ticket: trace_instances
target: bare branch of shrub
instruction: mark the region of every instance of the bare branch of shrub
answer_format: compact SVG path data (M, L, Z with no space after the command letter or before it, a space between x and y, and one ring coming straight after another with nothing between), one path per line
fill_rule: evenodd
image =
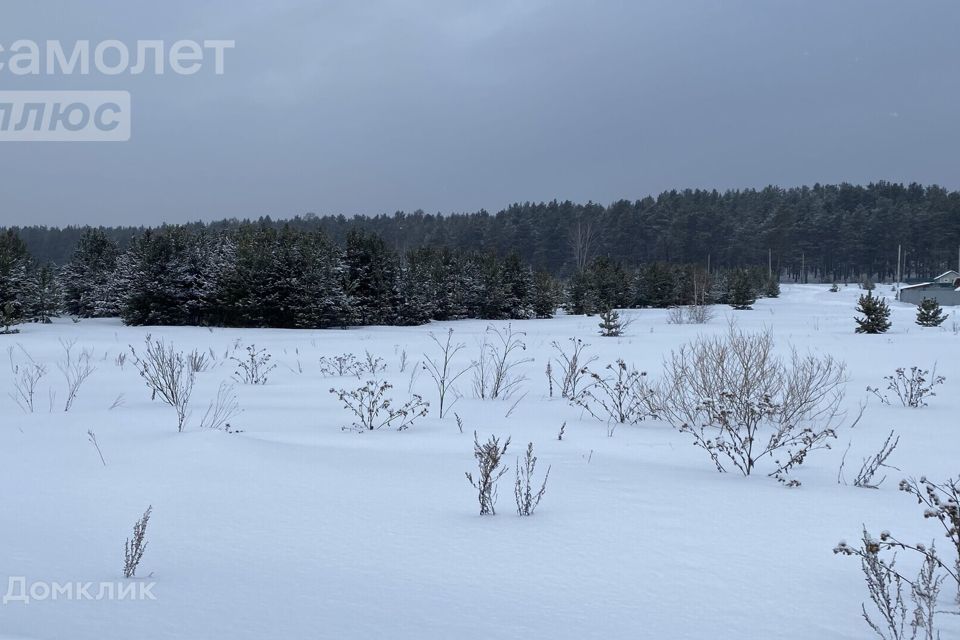
M525 332L515 331L509 323L502 330L491 326L487 327L481 349L480 359L474 364L474 394L481 399L509 399L527 379L525 375L517 373L517 369L526 363L533 362L533 358L523 358L520 353L527 349L523 339Z
M99 456L104 467L107 466L105 462L104 457L100 448L95 434L92 430L88 430L87 433L88 437L88 441L94 446Z
M497 483L508 470L502 463L510 442L509 436L501 446L499 438L492 436L483 444L479 443L478 434L474 431L474 455L478 465L478 474L476 481L470 472L464 473L470 483L478 492L478 499L480 507L480 515L495 515L495 505L497 498Z
M60 343L65 353L64 360L56 365L65 378L67 389L67 396L64 407L64 412L69 412L78 394L80 388L83 384L95 370L91 363L92 352L84 348L76 358L72 353L77 340L66 340L61 338Z
M607 376L592 372L588 372L594 383L573 398L572 403L582 407L596 419L621 424L635 424L643 420L652 413L650 409L652 392L646 382L646 373L627 366L621 358L614 363L606 366Z
M440 356L436 359L425 354L423 369L427 371L434 382L439 395L439 417L443 418L446 411L450 409L455 403L457 398L448 404L446 400L448 393L453 390L454 385L459 378L472 368L470 364L458 370L452 366L453 360L460 351L465 348L465 343L452 343L453 328L449 328L445 339L443 342L432 333L428 335L440 350ZM404 350L404 359L407 352Z
M138 567L141 561L148 544L146 540L146 531L149 520L152 513L152 504L144 513L142 517L135 523L133 530L133 539L128 538L125 544L124 567L124 578L134 578Z
M521 467L521 458L517 459L516 468L515 497L518 515L523 516L532 516L545 493L547 483L551 469L549 465L539 490L534 491L534 477L537 459L533 452L533 443L529 442Z
M142 358L131 344L130 348L133 363L151 391L151 400L159 396L163 402L172 407L176 411L178 422L178 431L182 432L189 414L188 407L194 384L194 376L183 353L175 351L173 345L168 346L161 340L152 340L150 334L145 337L146 348Z
M8 349L8 353L15 392L8 394L25 413L34 413L36 392L39 382L48 373L45 366L34 361L30 355L20 344L18 346L28 361L21 364L14 361L12 346Z
M253 385L265 385L268 381L269 374L276 368L276 364L270 365L272 355L265 349L258 350L255 345L248 345L246 349L246 357L242 359L235 357L230 358L238 364L233 377L240 383Z
M893 391L904 407L918 408L927 406L926 398L936 396L935 387L944 383L947 378L936 375L936 366L931 370L923 370L913 365L908 376L904 368L897 368L894 375L883 377L888 383L887 390ZM891 405L888 397L880 393L879 388L867 387L867 391L875 395L884 404Z
M227 382L222 382L219 387L215 398L211 400L200 424L200 429L229 430L230 426L229 421L241 412L235 391L236 386Z
M561 390L561 396L568 400L574 400L583 390L584 379L589 380L588 366L597 360L597 356L585 356L584 352L590 345L577 338L570 338L570 350L566 351L557 341L550 343L558 355L555 360L558 366L560 379L556 381Z
M416 419L427 415L430 403L423 401L421 396L414 394L401 408L393 408L393 400L385 395L393 387L387 381L369 380L362 386L354 390L338 389L329 389L356 418L350 427L359 431L370 431L392 426L401 431L408 429Z
M731 326L726 337L702 337L672 353L665 363L665 374L656 387L651 408L655 414L682 432L692 434L695 445L707 451L719 471L727 471L728 466L750 476L759 461L768 459L772 467L769 475L792 486L798 483L785 480L785 474L802 463L810 452L829 447L829 441L836 437L836 429L847 416L841 409L846 383L845 366L831 357L801 356L794 349L788 361L774 355L770 334L746 334Z

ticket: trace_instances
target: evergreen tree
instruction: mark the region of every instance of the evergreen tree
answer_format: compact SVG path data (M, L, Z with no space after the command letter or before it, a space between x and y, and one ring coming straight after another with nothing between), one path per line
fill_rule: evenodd
M600 314L600 334L604 337L618 337L623 335L624 325L617 310L613 309L608 309Z
M856 310L864 316L855 318L857 324L856 333L877 334L886 332L890 328L891 324L889 320L890 310L884 299L873 296L871 290L868 293L860 296Z
M677 297L678 283L674 271L670 265L658 262L642 266L637 274L635 305L639 307L666 308L678 304Z
M156 231L149 230L134 240L130 248L118 261L118 288L121 293L120 314L125 323L135 325L195 325L203 323L204 289L201 277L208 254L200 248L203 242L182 227L166 227Z
M0 304L0 327L2 327L0 334L5 334L18 333L17 329L11 328L19 323L21 315L18 303L9 300L8 302Z
M58 316L61 306L61 294L60 287L56 272L52 265L34 265L28 276L27 283L27 298L28 310L26 314L32 320L46 324L50 323L52 317Z
M779 280L775 277L768 277L766 280L763 292L764 297L769 298L778 298L780 294L780 285Z
M382 237L359 230L351 230L347 237L344 259L353 302L354 311L360 324L368 325L389 323L394 310L390 309L390 298L396 287L394 270L398 264L392 251L388 250Z
M429 260L423 260L417 254L410 254L405 257L395 257L392 272L394 276L392 296L390 300L391 316L386 320L389 324L401 326L410 326L424 324L430 320L434 310L431 297L430 274L432 267Z
M943 310L935 298L924 298L918 308L916 324L925 327L936 327L941 325L950 315L943 315Z
M0 234L0 307L4 309L5 326L9 327L16 320L22 319L29 306L29 285L28 278L31 260L25 244L14 231L8 230Z
M79 317L101 317L115 315L119 312L116 294L111 285L119 253L116 243L108 237L104 230L87 228L80 238L69 262L62 271L61 276L64 310L67 314Z
M739 269L732 273L728 298L728 304L738 310L747 310L751 309L756 300L756 295L753 282L750 274L747 270Z
M511 319L527 319L533 317L534 313L533 307L534 287L533 275L529 267L525 266L516 253L511 253L504 261L501 270L501 276L503 280L505 299L505 313Z
M481 291L478 302L479 306L476 317L493 320L508 319L510 308L510 293L502 276L502 268L494 253L478 255L479 261L480 283Z
M534 276L533 313L536 318L551 318L555 314L558 304L558 288L557 284L550 274L544 271L537 271Z

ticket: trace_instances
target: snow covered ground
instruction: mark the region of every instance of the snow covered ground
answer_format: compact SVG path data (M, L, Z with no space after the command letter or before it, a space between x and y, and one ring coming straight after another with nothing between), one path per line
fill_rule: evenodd
M458 385L464 396L453 409L465 420L462 435L453 416L437 418L435 389L424 371L412 385L435 409L407 431L344 432L351 419L328 389L357 386L357 378L329 379L319 373L319 357L367 350L386 359L395 399L406 399L412 365L436 349L427 336L454 327L454 338L468 344L457 361L464 366L474 359L487 322L465 321L419 327L310 331L124 327L116 320L95 320L24 326L20 335L0 337L0 346L22 363L24 350L50 370L40 384L37 412L23 413L6 393L14 391L10 367L0 366L0 589L21 576L26 584L122 582L123 543L147 504L154 508L139 580L155 583L150 600L44 598L0 604L0 638L161 638L869 638L859 607L867 597L857 559L832 554L838 540L856 541L863 525L875 533L887 528L910 540L947 542L911 497L897 490L899 477L926 475L939 481L960 473L960 340L951 318L939 329L922 329L913 323L914 307L893 302L893 330L882 336L853 334L857 288L796 285L742 313L722 308L708 326L668 324L664 310L626 311L635 321L624 338L599 338L596 318L570 317L513 323L527 335L526 396L506 418L512 402L475 400L466 375ZM607 427L558 398L549 399L544 371L553 341L582 336L602 366L620 357L657 377L665 354L701 334L722 334L731 315L746 330L770 329L781 352L790 347L831 354L848 364L847 406L853 410L898 366L936 367L947 381L925 409L909 409L870 401L859 425L841 430L832 450L814 453L796 474L803 486L789 490L768 477L721 474L687 436L654 419L607 434ZM512 472L502 480L497 516L482 518L464 472L474 470L472 431L513 437L509 463L533 440L542 468L553 465L546 496L534 517L520 518L513 509ZM129 361L121 370L115 360L149 332L185 350L214 348L220 362L198 376L188 428L177 434L174 412L151 396ZM265 386L238 386L242 414L232 421L239 434L197 428L206 405L235 366L221 357L239 343L268 348L278 366ZM876 450L892 428L902 437L890 462L898 467L878 491L837 484L838 466L849 441L848 467ZM60 337L94 351L95 369L69 413L63 413L64 380L55 363L63 357ZM960 637L960 617L942 615L943 639ZM95 433L107 465L88 440L88 429ZM400 352L405 349L412 363L400 374ZM942 605L951 606L951 586L945 585ZM49 389L57 393L53 412L48 412Z

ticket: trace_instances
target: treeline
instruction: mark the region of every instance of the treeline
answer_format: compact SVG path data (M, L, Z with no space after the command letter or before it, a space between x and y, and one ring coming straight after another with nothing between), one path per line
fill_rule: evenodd
M497 320L552 317L560 306L576 314L594 314L614 308L723 303L746 309L758 295L777 295L778 284L760 269L707 272L699 266L655 263L634 269L606 258L595 258L572 278L560 281L545 271L536 271L514 252L501 259L494 251L472 251L425 247L401 252L389 247L377 234L351 230L343 248L321 232L247 224L232 230L216 232L179 226L143 231L123 250L100 229L86 229L68 263L61 267L37 261L14 231L0 233L0 318L5 326L20 321L48 322L59 314L80 318L120 316L126 324L301 328L320 328L362 325L415 325L437 320L474 318Z
M388 248L380 237L360 231L351 232L343 249L321 232L243 224L234 231L216 232L173 226L142 232L124 251L101 230L89 229L83 234L69 262L60 269L31 258L25 244L11 230L0 236L0 306L14 305L17 320L45 322L60 313L80 318L120 316L126 324L301 328L321 328L371 324L406 325L465 318L516 319L553 316L559 301L559 286L550 275L535 272L515 255L500 259L494 253L425 248L401 253Z
M895 277L898 245L902 245L906 279L926 279L957 265L960 242L960 193L935 186L905 185L882 182L865 186L842 185L718 192L697 190L673 191L635 201L618 201L608 206L562 202L515 204L493 215L485 211L441 216L418 212L369 217L307 216L281 221L265 217L256 222L264 227L323 233L342 248L353 230L376 234L388 247L400 253L426 247L517 256L533 269L566 278L578 273L595 258L605 257L632 269L655 263L698 265L710 270L757 267L770 268L781 281L855 281L867 276L880 281ZM53 229L32 226L16 230L39 261L65 265L84 230L80 228ZM144 231L138 227L104 229L105 234L124 248ZM187 225L191 231L235 231L245 224L234 219L211 223Z

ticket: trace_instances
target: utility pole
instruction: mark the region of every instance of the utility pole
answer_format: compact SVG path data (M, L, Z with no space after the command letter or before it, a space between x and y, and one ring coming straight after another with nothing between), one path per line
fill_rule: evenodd
M801 282L805 284L806 283L805 260L805 252L802 252L801 265Z
M899 300L900 293L901 273L901 251L902 245L898 244L898 254L896 275L897 281L897 288L896 299Z
M772 249L768 247L768 279L772 281Z

